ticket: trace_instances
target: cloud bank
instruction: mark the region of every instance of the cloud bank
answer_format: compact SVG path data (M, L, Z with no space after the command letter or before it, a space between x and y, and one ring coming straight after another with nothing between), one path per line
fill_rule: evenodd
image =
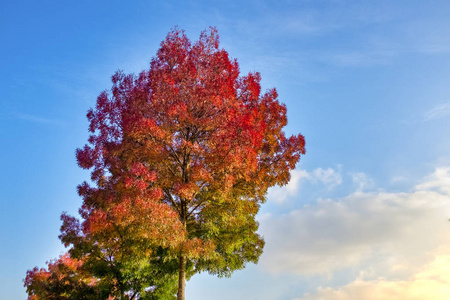
M347 285L339 287L322 287L313 293L305 295L301 300L340 299L448 299L450 282L450 255L450 221L450 168L438 168L410 191L401 193L377 192L363 192L360 184L354 193L339 199L320 199L315 203L279 216L266 216L261 225L261 232L266 238L266 249L259 263L263 270L275 274L289 274L307 276L325 275L324 278L332 278L337 271L350 270L359 276L350 280ZM314 173L304 173L303 178L312 178ZM357 178L365 178L360 173Z
M406 280L387 280L382 278L375 280L362 280L358 279L338 289L320 287L314 294L308 294L301 298L295 300L351 300L355 299L374 300L384 299L389 300L402 300L406 299L411 300L448 300L450 293L450 272L448 267L450 264L450 255L438 256L433 262L427 265L419 272Z

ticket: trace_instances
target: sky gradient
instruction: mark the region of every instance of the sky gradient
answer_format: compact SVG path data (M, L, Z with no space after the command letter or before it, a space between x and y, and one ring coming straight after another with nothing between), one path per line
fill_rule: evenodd
M212 299L287 300L413 299L446 300L450 291L450 131L450 4L447 0L423 1L400 0L360 1L255 0L243 1L20 1L2 0L0 4L0 125L1 148L0 199L0 299L26 299L22 281L28 270L58 256L65 250L58 239L61 211L76 214L81 202L75 188L90 175L77 167L74 152L88 141L86 111L94 105L98 94L111 86L110 77L118 69L136 73L146 68L169 30L177 25L193 40L198 39L200 32L210 26L217 26L222 47L238 60L242 75L254 70L261 73L263 90L275 87L288 110L287 134L301 133L305 136L307 152L293 172L288 186L272 188L257 218L267 245L258 265L251 264L228 279L221 279L205 274L196 275L187 283L186 298L200 300Z

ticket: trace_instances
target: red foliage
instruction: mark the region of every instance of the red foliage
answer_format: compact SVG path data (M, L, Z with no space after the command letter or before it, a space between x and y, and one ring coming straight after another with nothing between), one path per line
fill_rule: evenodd
M86 273L82 269L83 261L81 260L71 258L67 252L54 261L47 262L48 267L47 269L41 268L42 269L35 268L27 271L27 275L24 281L24 285L27 289L29 295L28 300L48 299L70 299L71 295L70 292L76 290L81 293L83 287L87 290L96 285L97 284L97 280ZM74 295L72 292L72 298Z

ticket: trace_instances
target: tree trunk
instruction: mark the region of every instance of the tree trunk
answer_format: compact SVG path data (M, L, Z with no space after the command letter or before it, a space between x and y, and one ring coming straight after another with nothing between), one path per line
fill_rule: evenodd
M177 300L185 300L185 292L186 270L186 255L183 250L183 245L181 245L181 248L179 254L179 279L177 296ZM181 203L180 219L185 230L186 230L186 214L187 208L185 199L181 199ZM185 177L185 166L183 166L183 177Z
M179 266L179 280L177 296L177 300L185 300L185 291L186 271L186 256L182 253L180 253Z

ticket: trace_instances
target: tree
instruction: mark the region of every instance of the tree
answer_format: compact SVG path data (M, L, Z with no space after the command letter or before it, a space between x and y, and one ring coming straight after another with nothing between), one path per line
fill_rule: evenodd
M92 261L105 261L117 271L109 279L117 283L112 298L134 294L143 299L177 278L177 300L185 299L185 281L194 274L203 271L220 276L230 276L233 271L244 268L247 262L257 262L264 245L262 237L257 234L258 224L255 218L269 187L286 184L290 178L290 172L304 152L304 137L299 134L287 138L282 129L287 124L286 107L277 100L277 93L274 88L261 95L260 73L239 76L238 61L230 59L227 52L219 47L219 38L215 28L202 32L198 41L192 44L183 32L176 28L168 34L150 65L150 69L135 76L118 72L112 76L113 85L111 91L100 93L95 109L90 109L87 115L90 125L89 144L75 153L80 167L91 170L92 186L85 182L79 186L79 194L84 199L80 211L83 221L81 225L74 218L64 215L61 239L69 249L70 257ZM102 278L102 272L91 272L94 278Z

